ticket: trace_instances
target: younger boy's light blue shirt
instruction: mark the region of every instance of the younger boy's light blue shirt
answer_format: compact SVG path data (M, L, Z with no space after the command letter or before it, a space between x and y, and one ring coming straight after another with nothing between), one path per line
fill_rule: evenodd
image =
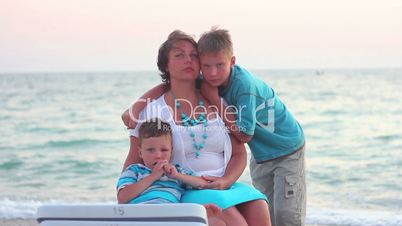
M144 191L137 197L129 201L130 204L142 203L145 202L158 199L162 199L172 203L178 203L185 191L186 185L179 180L173 179L163 176L162 178L156 181L148 188ZM116 187L118 192L125 187L131 184L133 184L143 179L151 174L152 170L142 164L132 164L125 169L122 173L117 183ZM176 166L177 171L184 174L193 175L192 171L188 171L177 165Z
M220 93L230 105L234 105L237 110L237 121L236 123L240 130L248 135L253 136L252 140L248 144L252 153L257 162L261 162L287 155L301 148L305 144L303 130L290 111L286 107L282 101L277 97L273 89L264 82L253 75L245 69L235 64L231 72L230 79L227 87L220 89Z

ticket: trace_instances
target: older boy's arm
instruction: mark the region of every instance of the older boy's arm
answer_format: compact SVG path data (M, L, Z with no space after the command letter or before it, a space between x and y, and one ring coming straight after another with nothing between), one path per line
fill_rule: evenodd
M219 95L218 88L210 85L206 82L202 83L201 91L203 95L203 96L207 98L212 106L216 108L219 114L222 118L224 121L226 125L237 140L243 143L245 143L249 142L252 138L253 137L242 132L239 128L236 123L237 118L236 116L236 112L232 111L231 110L228 106L224 104Z
M127 168L130 165L136 163L140 163L141 161L140 157L139 157L137 141L137 137L133 136L130 136L130 146L129 151L123 166L123 170Z
M129 128L135 128L137 121L142 110L146 107L148 99L149 100L151 100L156 99L163 95L168 89L167 85L163 83L154 87L142 95L130 108L123 112L122 116L121 117L123 121L124 124ZM131 114L130 112L131 109Z

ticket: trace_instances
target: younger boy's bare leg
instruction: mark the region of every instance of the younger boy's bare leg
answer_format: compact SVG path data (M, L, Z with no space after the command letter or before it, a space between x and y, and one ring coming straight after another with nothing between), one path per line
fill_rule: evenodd
M266 201L261 199L262 200L256 200L240 204L236 206L240 212L247 222L248 225L257 226L271 226L271 222L268 204L267 203Z

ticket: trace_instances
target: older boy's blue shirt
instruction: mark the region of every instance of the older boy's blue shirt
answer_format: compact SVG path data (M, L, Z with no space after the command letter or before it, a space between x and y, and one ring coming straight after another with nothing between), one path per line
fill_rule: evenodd
M237 125L241 131L253 137L248 144L256 161L260 162L276 158L287 155L301 148L304 144L304 135L301 127L292 114L283 103L276 95L273 89L264 82L253 75L245 69L235 64L232 70L227 87L220 89L220 93L230 105L234 105L237 109Z

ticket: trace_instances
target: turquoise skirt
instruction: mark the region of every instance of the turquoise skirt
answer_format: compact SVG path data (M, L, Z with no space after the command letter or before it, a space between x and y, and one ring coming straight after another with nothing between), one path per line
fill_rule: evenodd
M198 190L186 190L185 194L181 197L181 202L186 203L211 204L210 203L215 204L224 209L243 203L255 200L262 199L268 201L265 195L256 189L248 185L242 183L236 182L229 189L223 190L206 189Z

